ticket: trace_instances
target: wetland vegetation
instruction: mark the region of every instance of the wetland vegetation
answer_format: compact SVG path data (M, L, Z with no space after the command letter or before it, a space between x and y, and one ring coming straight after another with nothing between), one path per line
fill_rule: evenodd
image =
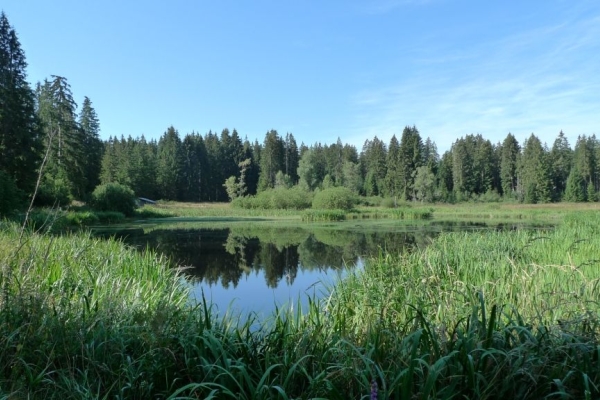
M576 399L600 398L600 140L583 134L572 149L561 131L550 149L534 133L521 145L510 132L502 143L493 144L480 134L460 137L440 156L432 139L423 140L416 126L405 126L399 140L393 135L388 145L375 136L360 149L341 142L298 146L292 133L267 132L263 142L242 140L237 131L193 133L183 136L171 125L159 139L100 137L100 122L89 98L85 97L79 110L75 103L68 80L57 75L36 84L35 91L26 79L26 62L18 38L4 13L0 13L0 399ZM272 288L285 277L292 282L300 268L345 271L338 279L291 307L278 304L266 316L226 309L200 293L193 296L195 279L236 286L245 274L264 268L264 279ZM193 224L209 225L212 239L204 241L220 254L192 249L181 259ZM96 237L100 229L138 230L145 238L137 242L127 232L118 239ZM201 257L205 270L179 269ZM361 260L361 268L349 269L349 261ZM135 209L136 200L154 204ZM226 260L227 267L210 263ZM223 243L210 241L222 235Z
M368 256L363 268L348 272L342 280L328 284L322 296L312 296L300 307L279 307L265 317L219 312L203 298L197 303L189 302L190 288L165 257L152 250L139 252L115 240L101 240L80 232L58 236L22 233L16 224L3 222L0 249L3 264L0 359L2 364L0 387L4 397L62 398L113 397L142 398L368 398L373 388L379 398L596 398L600 373L598 252L600 248L600 217L597 210L562 209L496 211L516 216L515 221L542 216L556 227L533 230L525 228L443 232L406 252L399 248ZM335 245L354 247L353 237L336 222L333 229L295 227L286 235L280 225L299 220L278 218L278 222L263 220L266 230L257 229L247 222L236 226L229 220L230 250L236 254L240 240L262 237L281 249L312 236ZM399 222L389 220L379 224L373 219L373 229L384 233ZM474 213L497 223L484 206ZM148 233L162 230L157 224ZM220 218L211 215L212 225ZM181 229L190 222L179 222Z

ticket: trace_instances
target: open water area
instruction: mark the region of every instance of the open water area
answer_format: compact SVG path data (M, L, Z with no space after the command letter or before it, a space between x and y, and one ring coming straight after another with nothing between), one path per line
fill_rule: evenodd
M116 238L141 251L151 249L167 257L175 268L180 268L192 287L193 296L200 300L204 297L220 313L227 311L268 315L277 307L306 307L309 296L323 297L337 280L357 269L363 268L367 259L386 253L397 254L425 246L441 232L485 230L537 229L541 227L515 223L493 223L457 221L422 221L411 223L404 221L346 222L326 224L287 223L258 221L218 222L176 222L170 220L141 222L129 225L96 228L93 232L96 236Z

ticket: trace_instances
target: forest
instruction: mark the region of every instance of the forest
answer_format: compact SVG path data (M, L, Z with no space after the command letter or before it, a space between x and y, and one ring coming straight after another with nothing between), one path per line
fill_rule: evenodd
M533 133L521 144L510 132L500 143L493 143L479 134L468 134L455 140L450 149L440 155L434 142L429 138L423 138L416 126L407 126L387 143L376 137L366 140L361 150L340 140L330 143L298 144L292 132L281 134L272 129L267 131L262 142L249 140L234 129L216 132L180 134L174 126L168 127L158 140L121 135L102 140L100 136L100 121L89 97L84 97L79 107L66 77L54 75L32 86L27 80L27 62L16 33L3 12L0 16L0 193L0 213L6 214L22 207L34 198L37 206L67 205L73 200L85 201L98 185L112 183L128 186L140 197L189 202L221 202L244 196L249 196L275 188L296 186L310 192L332 187L345 187L357 195L386 197L397 200L426 202L497 201L507 200L528 203L597 201L600 187L600 141L594 136L580 135L573 148L561 130L550 147Z

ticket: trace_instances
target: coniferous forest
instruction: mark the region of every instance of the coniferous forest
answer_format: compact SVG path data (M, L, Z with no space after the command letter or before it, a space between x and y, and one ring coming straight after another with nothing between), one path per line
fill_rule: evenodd
M78 105L66 77L54 75L32 86L27 80L27 62L16 33L3 12L0 18L0 212L5 213L27 203L37 186L36 204L40 206L66 204L72 200L85 200L97 185L113 182L128 186L140 197L191 202L218 202L275 188L298 186L308 191L337 186L346 187L357 195L389 197L409 201L444 202L509 200L530 203L597 201L600 187L600 141L594 136L580 135L572 145L561 130L552 144L544 143L533 133L521 143L509 132L501 143L493 143L479 134L468 134L456 139L449 150L440 155L434 142L422 136L416 126L407 126L387 143L376 137L366 140L361 150L338 139L335 143L299 144L293 134L269 130L262 141L250 141L235 130L181 133L173 126L167 128L157 141L143 137L113 136L104 141L100 137L100 120L89 97L84 97ZM38 171L43 167L43 173L38 185Z

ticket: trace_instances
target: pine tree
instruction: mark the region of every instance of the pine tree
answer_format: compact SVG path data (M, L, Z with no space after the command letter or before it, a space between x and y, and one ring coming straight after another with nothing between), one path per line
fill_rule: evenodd
M271 130L266 134L260 158L260 167L259 190L264 190L275 187L275 180L277 172L285 170L285 146L283 141L275 130Z
M386 170L385 185L387 194L396 199L398 195L402 194L403 187L400 180L400 145L395 135L393 135L389 143L386 162Z
M299 180L297 171L299 164L299 157L297 144L295 139L292 133L287 133L285 140L285 162L284 160L285 168L284 173L289 176L293 184L296 184Z
M79 125L83 132L83 149L85 156L83 160L83 166L85 182L85 193L91 193L100 181L100 177L102 158L103 144L99 137L100 127L99 120L90 100L86 95L82 104L82 108L79 117Z
M530 134L532 135L525 141L519 171L519 179L523 188L523 200L527 203L546 203L552 201L552 196L551 189L552 185L551 174L548 157L548 152L534 134Z
M500 171L500 179L502 187L502 192L504 196L510 197L516 195L517 185L517 165L520 152L520 147L518 141L510 132L503 142L501 148Z
M550 155L550 159L552 175L553 189L553 201L560 201L566 189L567 181L571 171L572 167L573 152L565 135L562 130L561 130L553 145Z
M442 156L438 164L438 172L437 176L438 182L438 186L441 199L448 202L452 202L454 198L453 193L454 192L453 185L453 158L452 151L446 151Z
M415 126L405 126L400 142L400 146L398 166L398 173L403 197L407 199L415 194L413 188L415 173L416 169L424 164L424 150L421 138L419 132Z
M67 185L71 197L82 198L86 188L84 163L86 156L84 152L84 134L77 121L76 112L76 104L73 98L70 86L66 78L52 75L52 81L45 80L43 85L38 85L37 91L38 101L38 115L42 123L50 148L50 154L45 175L45 183L51 187L55 181Z
M468 135L464 138L461 138L452 145L452 170L454 194L457 200L466 200L475 191L477 179L477 172L474 167L474 162L475 144L473 135Z
M5 14L1 11L0 16L0 170L5 172L17 184L18 188L28 193L32 193L37 177L37 170L41 163L43 144L43 139L35 109L35 95L26 79L26 60L15 30L11 27Z
M573 167L566 181L566 185L565 192L563 198L565 201L572 202L583 202L587 200L586 184L584 179L577 167Z
M182 173L183 155L181 143L177 130L171 125L160 139L158 144L157 165L157 183L159 195L162 199L173 200L181 200L181 195Z
M475 175L475 185L473 189L474 194L480 195L492 190L494 165L494 154L493 147L490 141L485 139L479 134L474 137L474 150L473 160L474 164L473 167Z
M204 145L204 141L201 135L193 133L186 135L182 143L183 161L182 171L183 191L183 201L202 201L204 179L203 178L207 172L206 157L206 150Z
M367 196L380 196L385 194L386 188L385 180L386 174L386 169L387 151L385 143L376 136L372 141L366 140L360 159L365 176L364 183L364 191Z

